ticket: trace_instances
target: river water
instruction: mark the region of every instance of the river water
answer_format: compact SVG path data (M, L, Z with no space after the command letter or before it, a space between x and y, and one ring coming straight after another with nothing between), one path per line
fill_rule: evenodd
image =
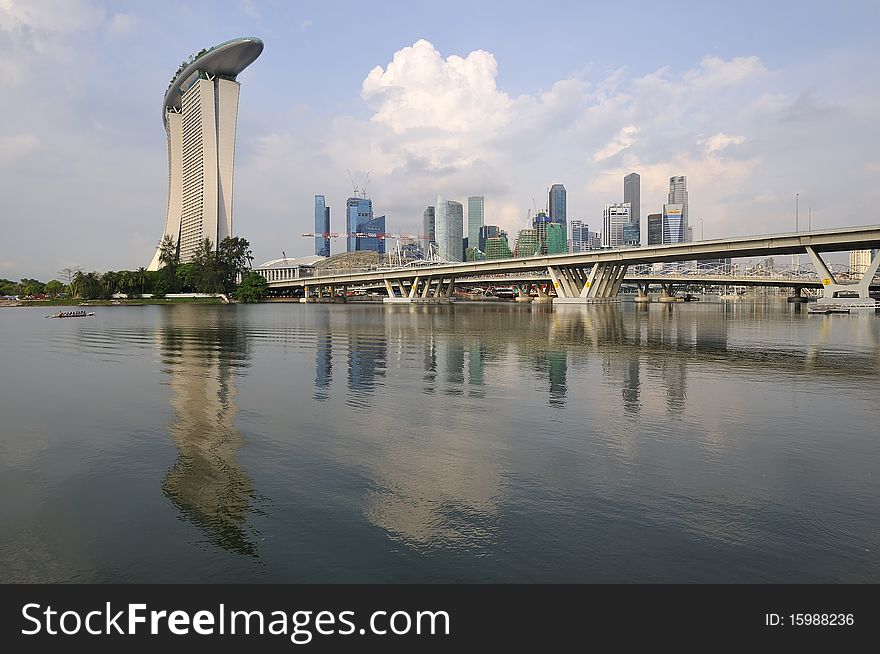
M304 305L96 307L94 317L47 321L45 309L0 309L0 581L54 582L880 582L880 316L814 316L781 301L684 304L566 306L460 303L454 306Z

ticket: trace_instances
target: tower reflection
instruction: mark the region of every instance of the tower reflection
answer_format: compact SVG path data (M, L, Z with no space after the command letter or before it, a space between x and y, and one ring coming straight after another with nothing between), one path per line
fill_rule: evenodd
M235 378L237 369L247 366L248 353L247 338L233 315L218 323L218 313L203 314L194 307L173 307L174 319L167 321L160 334L160 354L172 393L170 402L176 417L168 432L178 450L178 459L167 473L162 485L163 494L174 504L184 518L196 526L216 545L237 554L257 556L257 549L245 523L255 493L252 482L236 460L245 440L234 425L237 410Z

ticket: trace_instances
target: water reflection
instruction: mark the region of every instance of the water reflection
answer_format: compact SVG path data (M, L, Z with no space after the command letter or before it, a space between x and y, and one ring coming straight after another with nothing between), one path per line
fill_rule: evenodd
M186 519L198 527L212 543L235 553L256 556L257 552L253 537L247 532L245 523L254 495L253 483L238 463L237 456L245 441L234 425L237 411L235 378L241 368L246 367L249 355L247 338L240 325L235 323L235 314L205 314L196 307L174 307L172 319L165 321L160 332L160 353L172 392L171 402L176 418L169 428L170 435L178 450L178 460L166 474L161 490Z
M348 402L351 407L361 409L368 408L372 402L372 396L385 371L387 358L387 340L383 326L365 325L356 309L346 313L348 321Z
M333 346L332 333L330 327L330 315L328 311L317 315L315 329L316 333L315 356L315 388L313 396L315 400L322 401L328 400L330 395L330 386L332 379L332 368Z
M11 501L0 505L9 538L0 540L0 566L13 580L211 580L219 568L228 579L254 581L257 568L279 581L674 581L877 581L878 463L876 381L880 368L880 319L876 316L806 316L783 303L700 303L696 305L559 307L498 304L419 307L280 305L197 307L107 307L93 321L48 321L17 311L1 316L8 347L0 348L0 368L16 371L0 436L0 477Z

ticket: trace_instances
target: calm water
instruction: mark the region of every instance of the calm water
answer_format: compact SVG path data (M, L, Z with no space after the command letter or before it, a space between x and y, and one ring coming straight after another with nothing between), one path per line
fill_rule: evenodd
M334 582L880 582L880 316L810 316L784 303L704 303L688 305L557 307L495 304L418 307L314 305L99 307L95 318L44 320L47 309L0 309L0 581L194 582L199 581Z

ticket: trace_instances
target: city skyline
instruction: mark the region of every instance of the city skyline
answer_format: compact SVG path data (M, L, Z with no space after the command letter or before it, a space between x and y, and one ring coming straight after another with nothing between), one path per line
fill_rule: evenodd
M568 218L593 224L606 201L619 197L621 176L638 170L647 203L640 213L659 212L670 175L689 176L689 214L696 238L794 231L794 194L812 211L813 228L866 224L879 203L880 138L871 127L880 92L861 81L880 59L875 34L880 15L876 3L849 3L830 12L806 5L794 17L783 7L763 7L759 26L740 8L717 7L677 12L687 37L673 52L665 48L656 23L668 18L664 9L644 2L625 7L590 7L558 2L552 7L571 18L560 29L560 48L526 52L517 46L549 8L526 6L503 19L495 31L485 29L502 6L491 2L475 7L457 3L420 9L394 2L380 10L304 4L278 6L258 1L145 5L79 0L58 4L6 1L0 9L0 63L9 92L0 99L0 192L5 243L0 249L0 276L51 278L68 265L98 270L134 268L153 257L167 206L166 146L155 116L155 97L167 88L169 74L185 55L244 33L258 36L267 44L258 64L241 74L247 91L239 109L235 167L235 232L250 241L256 262L313 250L310 215L315 193L324 192L328 206L343 207L351 192L346 169L359 179L371 172L371 198L386 216L390 231L418 234L423 210L437 194L462 198L475 192L488 198L483 224L497 224L513 237L525 224L525 212L554 182L566 184ZM623 52L603 29L582 40L576 25L620 24L625 16L633 46ZM349 43L334 26L353 19L376 36L367 43ZM782 27L797 29L800 39L774 39ZM466 8L475 18L464 26L457 18ZM44 79L62 80L46 95Z

